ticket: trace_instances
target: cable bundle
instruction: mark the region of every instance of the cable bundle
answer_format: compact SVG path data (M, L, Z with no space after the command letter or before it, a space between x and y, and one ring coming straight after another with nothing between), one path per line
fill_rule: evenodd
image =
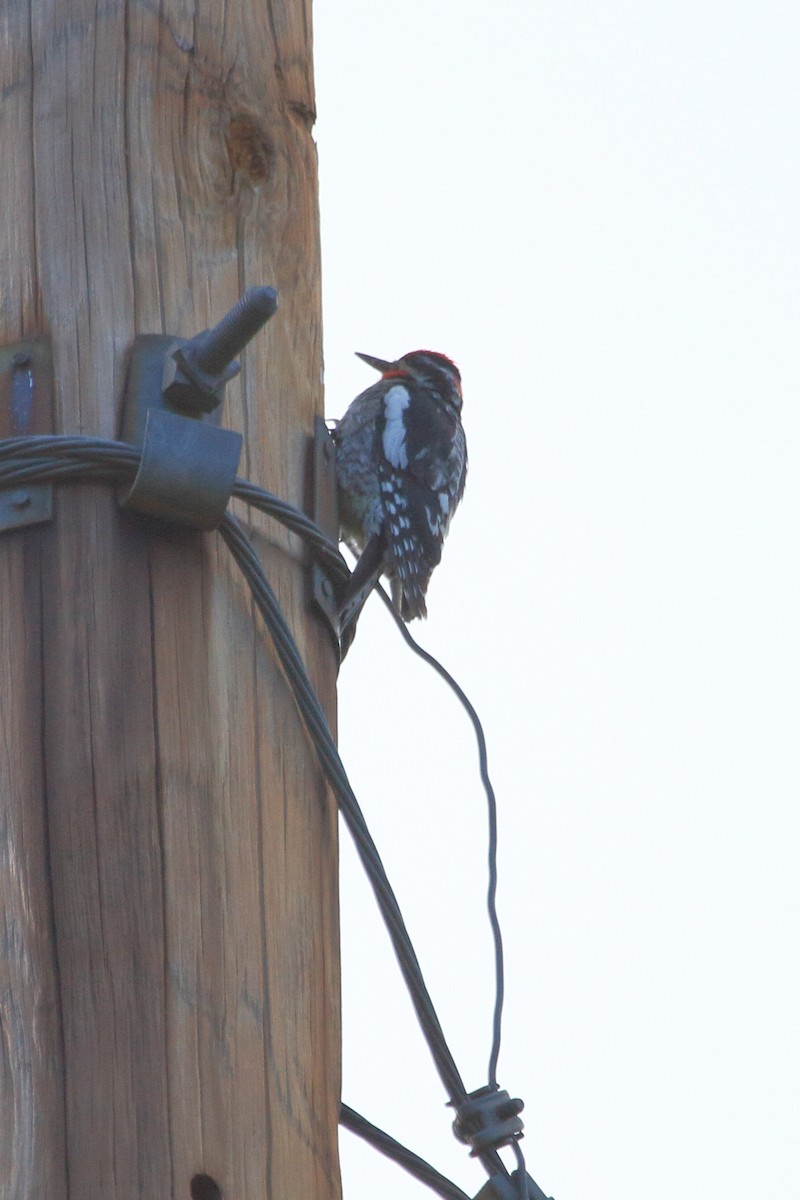
M516 1192L519 1200L543 1200L544 1194L527 1175L519 1140L522 1135L521 1101L513 1100L497 1084L504 988L502 939L496 907L497 871L497 803L488 774L486 742L479 718L463 691L436 659L419 647L395 612L383 588L378 588L410 649L430 664L453 690L471 718L478 744L481 777L486 791L489 816L489 885L487 901L495 948L496 992L488 1086L468 1095L446 1041L394 893L352 788L290 629L247 534L237 519L227 512L218 530L241 570L270 634L324 773L334 793L376 897L425 1039L456 1115L455 1134L470 1145L490 1176L478 1200L505 1200ZM0 488L21 483L97 481L115 485L131 482L139 466L140 450L124 443L84 437L35 436L0 440ZM336 546L302 512L246 480L237 479L232 493L301 536L337 583L347 579L349 571ZM415 1154L343 1104L340 1122L383 1152L447 1200L468 1200L467 1195ZM512 1145L519 1167L510 1174L497 1151L502 1145Z

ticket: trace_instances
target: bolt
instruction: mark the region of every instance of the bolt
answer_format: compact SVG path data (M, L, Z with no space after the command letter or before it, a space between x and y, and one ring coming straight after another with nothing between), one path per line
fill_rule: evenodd
M30 506L32 502L32 498L28 492L22 491L15 491L9 498L9 503L11 508L16 511L20 511Z
M30 365L31 357L29 353L22 351L17 351L12 354L11 361L14 368L22 368Z
M248 289L233 308L224 316L218 324L206 333L193 355L196 365L204 372L212 376L222 375L227 366L276 311L278 304L277 291L271 287L263 286Z

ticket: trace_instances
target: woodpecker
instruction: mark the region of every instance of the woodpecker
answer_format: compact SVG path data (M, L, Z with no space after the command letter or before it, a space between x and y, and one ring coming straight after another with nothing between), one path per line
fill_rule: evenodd
M467 470L466 440L461 422L462 397L460 372L452 361L438 352L417 350L391 362L358 352L358 357L381 373L380 380L357 397L331 431L336 447L341 537L359 558L340 608L342 652L348 649L360 610L381 574L389 576L394 607L405 622L427 615L425 597L431 574L440 561L444 538L463 494Z

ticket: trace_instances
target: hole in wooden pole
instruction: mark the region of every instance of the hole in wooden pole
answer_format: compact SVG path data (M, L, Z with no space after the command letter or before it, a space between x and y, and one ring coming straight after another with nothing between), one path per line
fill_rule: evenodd
M222 1200L222 1193L220 1188L214 1179L205 1174L197 1174L190 1180L190 1196L191 1200Z

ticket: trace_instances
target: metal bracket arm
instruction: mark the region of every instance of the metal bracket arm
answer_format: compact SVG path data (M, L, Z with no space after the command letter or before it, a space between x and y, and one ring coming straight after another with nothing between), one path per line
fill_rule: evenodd
M243 440L241 434L219 427L225 385L240 369L234 357L277 309L277 294L271 287L251 288L217 326L188 340L160 335L144 335L136 338L129 363L123 417L122 440L142 448L141 465L131 488L118 499L122 506L145 514L206 530L214 529L223 518L235 483Z

